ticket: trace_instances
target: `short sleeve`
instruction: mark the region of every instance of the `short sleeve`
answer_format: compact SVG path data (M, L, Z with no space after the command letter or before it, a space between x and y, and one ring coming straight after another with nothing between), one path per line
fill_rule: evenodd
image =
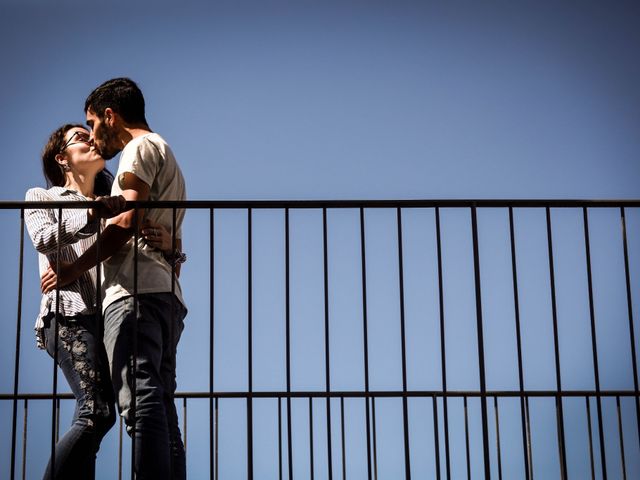
M130 149L125 149L121 157L118 171L118 175L129 172L132 173L150 187L152 186L160 168L161 156L157 147L147 138L143 138L140 142L132 145Z

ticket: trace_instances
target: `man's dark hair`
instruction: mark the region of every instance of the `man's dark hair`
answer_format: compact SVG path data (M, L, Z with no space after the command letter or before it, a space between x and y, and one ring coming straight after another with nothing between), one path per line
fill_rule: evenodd
M106 108L110 108L117 113L128 123L142 123L147 125L145 114L145 102L142 92L135 82L128 78L115 78L105 82L91 92L86 100L84 109L85 113L90 109L100 119L104 119L104 112Z

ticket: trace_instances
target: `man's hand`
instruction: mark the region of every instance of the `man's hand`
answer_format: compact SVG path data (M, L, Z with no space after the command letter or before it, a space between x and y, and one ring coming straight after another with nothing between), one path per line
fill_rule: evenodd
M60 261L59 270L60 275L59 278L59 286L62 287L67 285L73 282L80 276L73 267L73 264L64 261ZM56 274L56 266L52 264L48 268L41 278L41 289L42 293L47 293L56 289L58 277Z
M101 203L97 208L90 208L88 211L89 222L101 218L111 218L118 215L124 211L126 207L126 199L121 195L117 196L101 196L96 198L96 201Z

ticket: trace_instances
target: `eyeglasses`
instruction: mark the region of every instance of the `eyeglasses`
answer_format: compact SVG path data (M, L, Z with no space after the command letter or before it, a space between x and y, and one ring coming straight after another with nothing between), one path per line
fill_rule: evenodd
M74 132L68 140L61 149L60 152L61 153L67 148L72 145L78 143L90 143L90 135L83 131L79 130ZM78 141L72 141L77 137Z

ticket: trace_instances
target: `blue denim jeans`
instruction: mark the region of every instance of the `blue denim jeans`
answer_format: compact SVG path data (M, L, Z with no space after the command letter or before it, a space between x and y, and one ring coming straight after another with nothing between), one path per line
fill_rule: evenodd
M57 362L69 384L76 400L75 411L70 428L55 445L54 475L51 474L51 458L44 475L44 479L94 479L96 455L103 437L115 422L114 398L104 346L99 336L98 321L94 315L81 315L73 317L58 316L58 340L55 342L56 318L51 318L45 321L45 332L44 339L47 352L53 359L57 347Z
M186 310L176 297L170 293L138 294L138 310L134 311L134 297L126 297L118 300L108 306L104 313L105 325L104 341L109 360L112 380L120 413L124 418L130 436L135 431L135 454L134 465L138 480L185 479L186 475L185 453L178 422L174 399L176 387L175 363L177 345L184 327L183 319L186 315ZM133 377L134 327L136 332L136 361L135 382ZM135 390L135 417L132 403Z

